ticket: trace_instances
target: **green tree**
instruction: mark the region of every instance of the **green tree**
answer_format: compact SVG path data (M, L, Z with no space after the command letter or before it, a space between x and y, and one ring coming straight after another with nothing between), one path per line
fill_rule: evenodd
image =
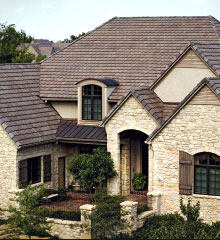
M36 62L39 62L46 58L48 56L41 54L39 54L36 58Z
M72 161L68 164L68 169L75 179L80 179L83 189L88 192L91 193L93 189L98 190L102 190L104 185L107 181L107 178L111 178L115 176L116 176L116 171L114 169L112 160L109 152L108 152L103 148L98 148L93 150L93 154L79 154L74 156Z
M16 31L15 26L14 24L7 25L3 23L4 24L0 24L0 63L12 63L12 59L16 57L18 54L16 48L22 43L28 43L32 41L32 37L31 36L27 36L25 32L23 30L19 31Z
M28 187L22 191L23 192L17 194L17 196L16 200L18 204L18 207L9 206L9 211L11 214L8 219L8 223L11 227L14 234L18 235L23 234L28 235L29 239L33 236L39 235L44 236L42 235L48 236L47 230L48 232L50 229L49 223L46 221L46 217L44 216L43 215L41 210L37 208L38 203L39 199L41 199L44 194L45 190L44 187L34 187L30 185L28 185Z
M16 56L12 58L12 63L29 63L33 61L35 57L33 54L27 52L27 49L19 49L21 50L16 50L15 55Z
M82 33L77 36L78 35L71 35L69 39L67 38L63 40L63 42L68 43L72 42L85 35L87 33L82 32Z

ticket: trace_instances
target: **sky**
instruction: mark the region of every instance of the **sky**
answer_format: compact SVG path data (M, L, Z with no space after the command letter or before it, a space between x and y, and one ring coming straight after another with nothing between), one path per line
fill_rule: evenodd
M0 0L0 23L15 24L17 30L24 30L27 34L32 36L37 39L47 39L55 41L62 40L71 36L69 35L77 35L82 32L87 32L92 30L115 16L122 17L145 16L204 16L211 15L220 21L220 0Z

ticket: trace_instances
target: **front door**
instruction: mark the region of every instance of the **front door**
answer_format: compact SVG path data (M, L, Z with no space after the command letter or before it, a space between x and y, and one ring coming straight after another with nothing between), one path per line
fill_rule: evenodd
M58 188L65 188L65 157L61 157L59 158L58 159Z

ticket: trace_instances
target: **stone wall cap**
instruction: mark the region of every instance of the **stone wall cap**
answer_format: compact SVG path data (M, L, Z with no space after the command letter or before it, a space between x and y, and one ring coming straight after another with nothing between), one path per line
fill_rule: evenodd
M138 202L130 201L125 201L119 204L122 205L120 206L127 207L125 206L129 207L138 205Z
M66 225L80 225L81 223L81 221L77 221L65 220L53 218L47 218L47 220L46 218L47 222L52 222L57 224Z
M80 206L80 210L84 210L91 211L95 209L96 207L96 205L88 204L83 204L85 205Z
M153 196L158 197L162 195L161 192L155 192L151 191L153 192L149 192L148 191L147 196Z

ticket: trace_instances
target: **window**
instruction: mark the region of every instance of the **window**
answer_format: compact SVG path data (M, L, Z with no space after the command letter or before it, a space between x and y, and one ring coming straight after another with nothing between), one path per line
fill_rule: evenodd
M41 156L37 157L35 157L19 161L19 182L20 186L24 188L25 187L31 182L33 184L40 182L41 182L42 178L41 173ZM44 157L43 155L44 174L44 182L52 181L51 180L51 155L45 155Z
M85 120L102 120L102 89L100 86L94 85L87 85L82 88L82 119Z
M217 195L220 196L220 157L215 154L206 152L202 152L204 153L199 153L194 156L194 193L201 194L213 195Z

